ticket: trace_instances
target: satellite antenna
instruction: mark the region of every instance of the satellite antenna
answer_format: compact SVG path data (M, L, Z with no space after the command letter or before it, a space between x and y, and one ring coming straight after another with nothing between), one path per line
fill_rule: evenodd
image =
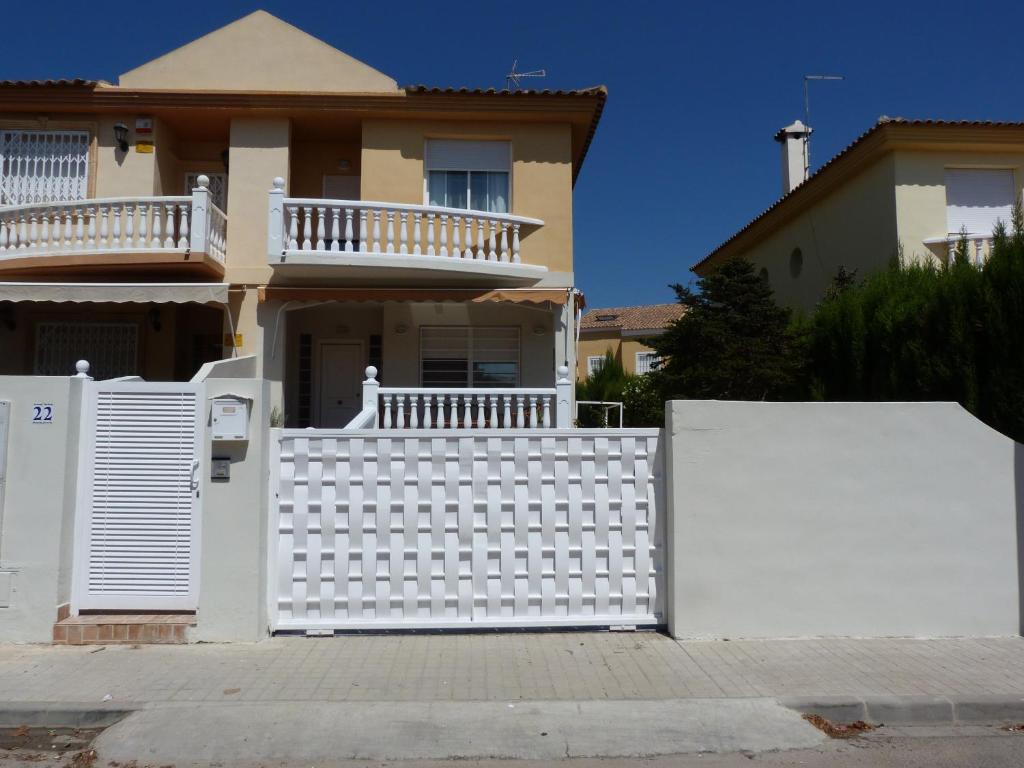
M813 75L804 75L803 82L805 109L805 117L804 124L808 131L804 144L804 178L809 178L810 159L809 155L810 139L809 81L840 81L846 79L841 75L827 75L815 74Z
M521 78L541 78L546 77L546 70L543 69L526 72L516 72L518 60L517 58L513 62L509 72L506 76L506 90L521 89Z

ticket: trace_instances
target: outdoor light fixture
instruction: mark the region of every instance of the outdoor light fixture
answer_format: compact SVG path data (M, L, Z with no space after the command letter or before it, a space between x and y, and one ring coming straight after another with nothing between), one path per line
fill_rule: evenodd
M406 325L401 323L396 325L394 329L395 333L400 335L405 334L408 330Z
M127 152L129 148L128 139L128 126L123 123L116 123L113 127L115 142L121 152Z

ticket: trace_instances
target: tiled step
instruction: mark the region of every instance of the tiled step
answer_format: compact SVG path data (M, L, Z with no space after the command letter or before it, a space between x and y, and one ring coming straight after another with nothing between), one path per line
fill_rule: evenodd
M64 618L56 623L53 630L53 643L68 645L116 644L181 644L187 642L187 628L196 624L195 614L89 614Z

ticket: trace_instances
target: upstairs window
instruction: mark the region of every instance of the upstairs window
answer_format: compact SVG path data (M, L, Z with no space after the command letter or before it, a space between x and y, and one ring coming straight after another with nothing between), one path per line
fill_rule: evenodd
M2 130L0 134L0 205L22 205L36 203L80 200L86 198L89 154L89 134L83 131Z
M991 236L998 219L1010 225L1014 194L1014 179L1012 170L986 169L946 169L947 234L958 235L964 230L971 235Z
M426 202L430 205L508 214L510 197L511 148L507 141L427 140L425 152L426 184Z
M601 370L605 364L606 356L604 355L587 356L587 372L588 376L592 376Z
M518 387L520 359L520 336L518 327L439 326L420 328L420 369L422 386L448 388L481 387Z
M650 351L643 351L635 353L635 371L637 375L645 374L657 368L660 360L656 352Z

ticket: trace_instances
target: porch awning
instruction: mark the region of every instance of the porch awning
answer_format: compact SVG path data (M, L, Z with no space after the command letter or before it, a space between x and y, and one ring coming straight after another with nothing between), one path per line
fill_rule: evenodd
M0 301L23 302L102 303L227 303L229 284L225 283L54 283L29 282L0 282Z
M566 289L436 289L432 288L416 289L394 288L319 288L266 286L259 289L259 299L261 303L271 301L299 301L322 302L326 301L355 302L494 302L565 305L572 293Z

